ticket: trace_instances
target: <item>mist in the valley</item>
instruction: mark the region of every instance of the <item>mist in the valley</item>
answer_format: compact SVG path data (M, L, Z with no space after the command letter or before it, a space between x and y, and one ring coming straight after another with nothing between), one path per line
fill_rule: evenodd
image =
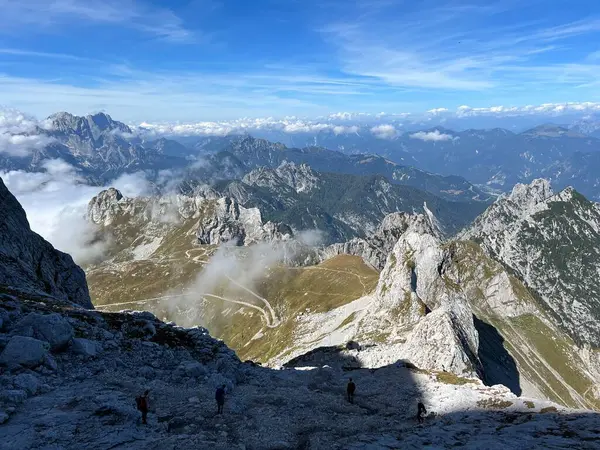
M115 187L127 196L149 195L152 191L152 186L144 173L124 174L103 186L94 186L87 183L73 166L59 159L45 161L42 166L45 171L32 173L19 170L0 172L0 176L8 188L21 204L25 211L32 230L41 235L58 249L71 255L77 264L84 265L102 260L110 244L109 238L97 235L98 227L86 219L88 202L101 191L109 187Z
M281 313L260 285L275 275L274 269L293 260L309 249L319 245L323 239L322 233L315 230L299 232L292 241L260 242L244 247L237 246L233 241L222 244L208 260L193 281L181 289L175 289L168 293L157 307L165 316L164 318L186 327L195 326L204 326L217 336L230 322L234 313L241 308L245 308L244 313L254 313L259 315L263 327L277 327Z

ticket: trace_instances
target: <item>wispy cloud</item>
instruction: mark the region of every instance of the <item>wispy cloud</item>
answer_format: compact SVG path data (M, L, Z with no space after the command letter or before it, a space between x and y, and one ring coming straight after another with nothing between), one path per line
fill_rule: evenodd
M393 13L388 10L376 15L344 17L318 29L337 50L340 64L347 73L372 79L393 86L442 91L501 91L531 85L573 86L597 81L600 76L597 66L578 56L576 52L564 53L572 39L595 36L600 32L600 19L592 17L552 26L540 22L513 21L509 25L502 21L506 12L522 5L504 3L502 8L488 8L471 5L467 14L451 2L423 2L423 8L398 8Z
M184 42L193 38L194 33L184 26L183 20L168 9L154 7L149 4L134 0L0 0L0 33L16 33L26 26L28 33L38 33L50 30L55 30L60 25L86 22L93 24L117 25L138 30L162 39L175 42Z
M69 54L59 53L46 52L32 51L23 49L5 48L0 48L0 54L8 55L33 57L65 60L80 61L93 61L92 59L84 57Z
M0 109L0 155L12 157L24 157L30 155L33 151L42 149L54 141L53 139L37 132L37 120L14 109Z
M22 170L0 171L0 176L8 188L17 198L25 210L32 229L48 240L57 248L72 255L78 264L92 263L102 259L109 245L108 241L99 239L97 226L85 219L88 202L103 189L114 186L127 196L149 195L150 191L150 184L143 173L125 174L110 182L106 187L88 185L73 166L60 159L50 159L42 163L42 171L32 173Z

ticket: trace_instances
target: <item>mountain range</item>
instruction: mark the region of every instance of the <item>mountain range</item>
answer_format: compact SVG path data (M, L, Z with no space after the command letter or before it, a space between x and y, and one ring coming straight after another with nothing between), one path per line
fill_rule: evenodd
M294 245L299 230L279 222L264 222L261 214L271 206L269 202L250 207L246 196L253 186L279 193L279 204L297 201L299 192L307 195L327 181L311 168L287 163L275 170L261 168L222 192L198 188L194 197L128 199L105 192L90 204L90 217L111 217L110 221L94 219L116 246L111 259L87 268L92 295L99 308L117 310L124 307L149 309L165 319L188 324L203 323L245 357L271 365L327 364L328 348L356 342L361 351L351 348L340 353L350 366L381 367L403 358L426 370L447 371L459 376L475 377L490 385L503 383L516 394L541 397L574 407L598 408L598 393L594 387L600 378L600 353L597 340L598 288L594 274L600 248L598 206L570 188L554 194L546 180L535 180L531 185L519 185L499 199L457 235L443 235L439 219L431 210L394 212L380 219L381 225L345 242L323 247L315 253ZM240 247L225 247L221 242L250 235L258 237ZM256 225L274 231L255 233ZM218 232L206 234L207 224ZM246 206L257 219L250 221Z
M106 313L71 300L85 300L87 285L83 277L64 278L64 268L81 273L68 256L58 252L28 228L25 213L4 185L0 184L2 238L0 242L0 331L0 422L0 449L29 448L168 448L181 446L222 450L233 448L288 449L308 448L315 449L421 448L426 446L486 448L593 448L600 435L596 414L588 410L577 410L537 397L517 395L502 385L486 386L477 378L423 368L404 360L382 367L364 368L357 366L358 344L318 349L295 358L282 370L261 367L253 361L242 362L234 352L202 327L186 328L162 321L149 312L126 311ZM443 334L461 329L466 332L463 345L478 344L467 319L460 325L444 321L447 313L426 312L429 326ZM44 271L35 270L36 261L25 260L15 265L16 248L44 250ZM135 400L145 391L149 394L148 423L141 423ZM215 388L224 387L226 400L223 415L213 413ZM350 375L357 387L353 403L346 400L343 391ZM411 232L424 233L429 227L426 219L412 218ZM422 424L415 421L419 401L428 409ZM102 199L114 206L122 200L111 190ZM420 355L429 354L434 348L421 346ZM450 350L462 344L449 341ZM94 218L103 208L92 208Z
M0 170L41 170L43 161L58 157L79 169L89 180L98 183L106 182L123 173L141 170L155 175L162 170L180 170L191 178L211 174L216 179L239 177L255 168L264 166L275 168L285 161L307 164L319 171L367 175L380 174L395 183L418 188L448 199L465 200L469 199L486 200L496 191L509 191L515 183L527 183L536 178L547 178L560 189L571 185L590 199L600 200L600 181L597 175L600 168L600 139L594 134L598 128L593 117L582 119L569 127L550 124L542 125L517 133L501 128L454 131L440 126L403 132L392 125L387 134L372 133L372 126L357 126L354 133L335 133L329 130L288 134L263 131L254 132L254 138L248 135L219 137L158 137L142 133L102 113L82 117L57 112L27 134L38 134L50 140L46 146L30 149L28 156L0 155ZM288 143L291 147L256 138L259 136Z
M594 133L597 128L596 122L587 119L569 128L552 124L541 125L519 133L500 128L486 129L472 129L456 131L440 126L404 132L392 126L387 134L375 135L370 127L358 127L355 133L336 133L326 130L315 133L297 133L287 140L299 147L318 145L348 154L377 154L398 164L411 166L438 174L461 176L473 184L508 191L517 183L527 183L536 178L547 178L560 189L571 185L588 197L596 200L600 199L600 180L597 175L600 168L600 139ZM280 134L260 133L271 140L281 138Z
M92 183L105 183L124 173L143 171L155 181L161 171L177 172L182 179L210 181L239 178L253 169L264 166L275 168L285 161L308 164L316 170L323 171L364 175L380 174L388 178L391 182L418 188L451 200L467 200L486 201L492 197L488 193L477 188L460 177L452 176L443 177L410 167L399 165L381 157L369 155L349 155L323 148L294 149L264 140L245 136L215 139L206 138L199 142L187 141L187 146L172 139L161 138L150 140L139 137L131 128L103 113L81 117L62 112L50 116L30 134L37 134L46 138L49 143L41 148L31 148L27 156L0 155L0 170L42 171L44 161L59 158L73 166Z
M244 207L257 207L267 220L286 223L296 230L319 230L324 232L327 242L341 242L353 237L369 235L375 230L386 215L396 211L415 212L431 211L437 218L443 231L449 235L454 234L473 220L486 206L485 202L467 201L450 201L412 187L394 184L382 175L363 176L359 175L318 172L307 165L285 162L273 169L262 167L250 171L240 180L219 181L210 186L190 182L182 184L181 191L188 195L200 195L213 198L224 197L234 198Z

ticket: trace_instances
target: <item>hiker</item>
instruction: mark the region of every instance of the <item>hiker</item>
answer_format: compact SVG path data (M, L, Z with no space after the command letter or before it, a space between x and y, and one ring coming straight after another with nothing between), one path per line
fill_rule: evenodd
M349 402L352 403L353 403L354 399L354 395L356 387L355 383L353 381L351 377L347 385L347 397Z
M419 423L422 423L424 419L423 415L428 413L423 403L419 401L418 406L417 419Z
M215 397L217 404L218 409L217 414L221 414L223 413L223 409L225 398L225 388L226 388L225 384L224 384L217 388L216 392Z
M149 390L146 390L143 395L137 397L136 400L137 409L141 412L142 416L142 424L147 424L147 415L149 407L148 397L149 395Z

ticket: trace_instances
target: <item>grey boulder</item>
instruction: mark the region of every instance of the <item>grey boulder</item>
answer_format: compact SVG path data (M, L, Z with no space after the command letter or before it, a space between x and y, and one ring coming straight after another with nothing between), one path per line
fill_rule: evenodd
M3 351L0 355L0 364L11 366L21 365L27 367L34 367L40 364L45 358L49 350L49 344L45 342L29 337L22 336L13 336Z
M72 326L65 318L58 314L53 314L45 315L34 313L30 313L18 322L15 326L13 333L19 335L32 337L49 343L52 351L60 350L66 347L74 336L74 331Z
M27 373L23 373L16 376L13 383L17 387L25 391L30 395L36 394L40 388L40 383L38 379L34 375Z
M98 342L86 339L80 338L75 338L72 343L72 349L74 353L85 356L92 357L97 356L102 350L101 346Z

